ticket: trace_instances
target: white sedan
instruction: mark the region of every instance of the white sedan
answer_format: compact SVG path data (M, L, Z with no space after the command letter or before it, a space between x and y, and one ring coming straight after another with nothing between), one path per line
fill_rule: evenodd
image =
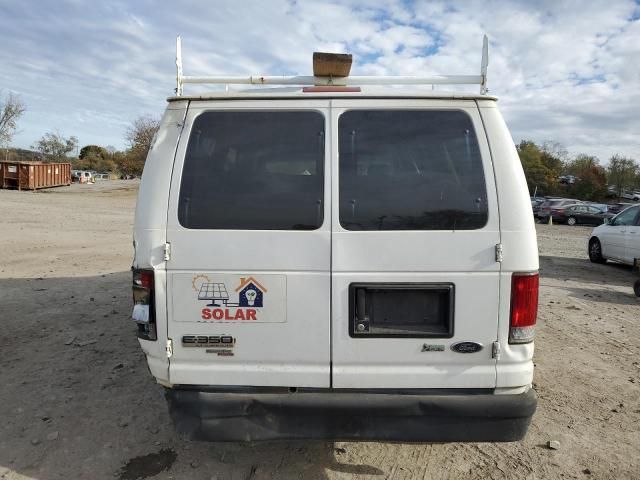
M636 205L628 208L612 218L610 222L599 226L593 229L588 245L588 252L590 260L595 263L604 263L608 260L612 260L618 262L630 265L634 265L636 259L640 259L640 205Z

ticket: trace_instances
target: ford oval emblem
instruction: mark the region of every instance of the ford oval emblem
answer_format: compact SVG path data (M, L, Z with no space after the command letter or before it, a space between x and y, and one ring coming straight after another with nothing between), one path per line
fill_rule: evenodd
M451 345L451 350L458 353L475 353L480 351L484 348L481 344L474 342L470 342L466 341L464 342L459 342Z

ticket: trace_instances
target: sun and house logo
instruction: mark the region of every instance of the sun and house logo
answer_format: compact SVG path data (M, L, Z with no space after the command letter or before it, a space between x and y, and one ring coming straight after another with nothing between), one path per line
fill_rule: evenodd
M237 300L231 297L224 282L214 282L206 275L199 274L194 276L192 280L192 288L196 291L198 300L207 301L206 308L201 309L201 319L206 320L257 320L258 310L264 306L264 295L268 290L252 276L240 278L240 282L233 292L237 295Z

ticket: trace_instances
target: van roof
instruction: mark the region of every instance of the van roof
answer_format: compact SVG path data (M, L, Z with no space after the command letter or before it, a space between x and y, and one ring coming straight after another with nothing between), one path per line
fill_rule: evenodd
M485 94L457 91L446 91L411 88L413 89L384 87L372 88L358 88L359 91L341 91L337 90L323 91L303 91L304 87L282 87L278 88L254 88L239 90L218 91L167 97L168 102L187 100L213 100L254 99L327 98L409 98L432 99L481 100L488 100L497 101L497 97Z

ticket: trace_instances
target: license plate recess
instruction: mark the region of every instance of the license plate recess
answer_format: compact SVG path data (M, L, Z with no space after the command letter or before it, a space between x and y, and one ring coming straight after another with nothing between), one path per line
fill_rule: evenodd
M452 338L454 331L455 286L451 283L352 283L349 289L349 308L350 312L349 335L354 338L408 337L413 338Z

